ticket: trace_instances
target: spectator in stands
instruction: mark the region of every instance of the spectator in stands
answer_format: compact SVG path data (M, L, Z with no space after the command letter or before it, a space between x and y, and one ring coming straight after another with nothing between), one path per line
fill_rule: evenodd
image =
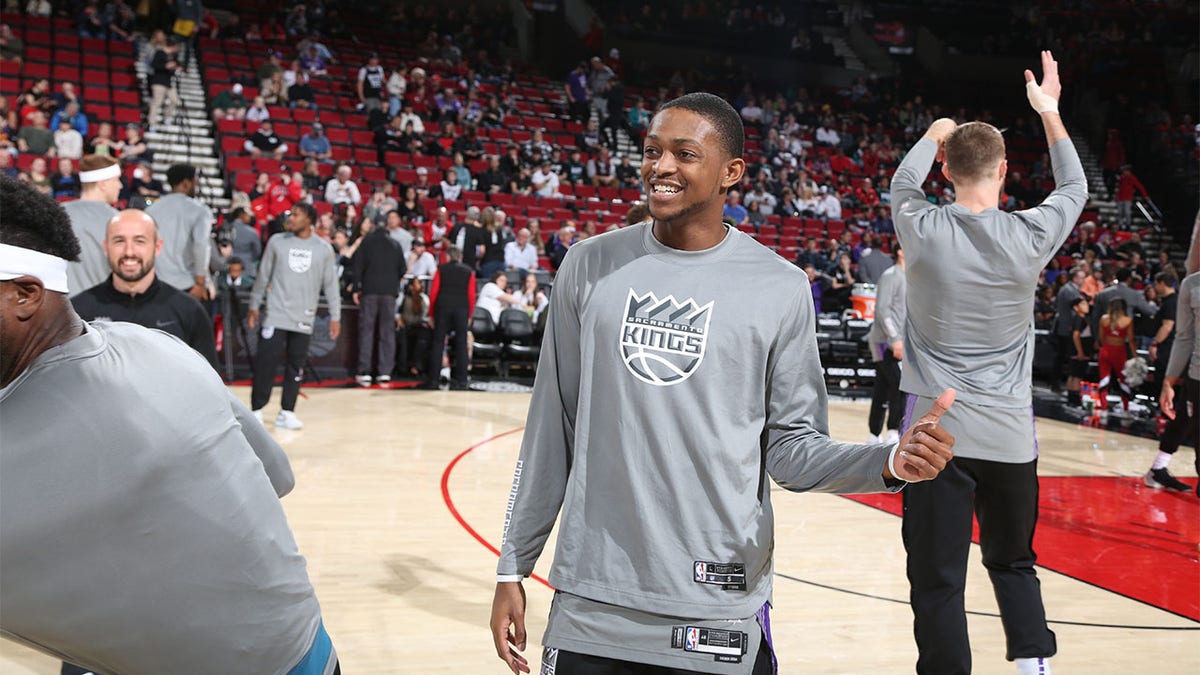
M359 307L358 364L356 380L360 386L371 386L372 358L374 350L376 383L385 384L390 383L396 353L394 320L397 295L406 270L405 251L386 229L375 227L361 238L361 242L353 257L354 275L353 300Z
M1132 231L1127 240L1117 247L1115 257L1120 260L1130 260L1134 254L1144 258L1145 250L1142 244L1140 233L1136 231Z
M218 121L225 119L241 120L245 118L248 103L243 94L243 84L235 83L228 89L222 91L213 99L212 108L212 115L214 120Z
M152 161L153 154L142 136L141 128L136 124L131 123L125 126L125 138L120 147L120 156L124 163L135 162L148 163Z
M51 195L57 199L71 199L79 197L82 188L80 180L73 161L67 158L58 159L57 169L50 179Z
M386 89L388 97L388 113L389 117L395 117L401 110L403 101L407 88L406 68L401 64L394 69L388 79L386 85Z
M88 135L88 115L83 114L79 107L79 101L75 101L67 101L62 108L50 116L50 129L58 130L60 122L65 120L72 128L80 133L80 137Z
M1115 251L1112 245L1112 236L1108 231L1102 230L1095 243L1095 248L1098 260L1111 260L1115 259Z
M439 268L431 283L430 298L431 312L433 316L433 334L426 376L428 380L420 387L424 389L437 389L443 358L445 354L445 341L450 332L454 332L454 373L450 389L463 390L468 389L468 332L476 296L475 271L462 262L463 253L457 246L450 246L447 250L448 261Z
M416 114L412 101L406 99L402 107L399 124L400 128L408 132L408 128L411 124L412 132L419 136L423 136L426 130L424 122L420 115Z
M310 76L306 73L301 73L294 84L288 86L286 98L290 107L294 109L312 109L316 107L315 98L316 95L310 83Z
M21 128L17 136L17 144L20 152L35 155L53 156L56 152L54 141L54 133L47 127L48 123L45 114L40 111L35 111L29 115L28 120Z
M179 44L173 41L165 42L151 56L149 81L152 95L147 120L153 130L160 122L160 116L165 102L165 116L161 118L163 122L174 120L180 101L179 96L173 85L174 75L182 69L176 59L179 51Z
M614 71L608 66L603 63L599 57L592 57L590 73L587 78L587 85L589 92L591 110L595 113L595 117L603 123L608 113L608 105L607 98L609 81L615 77Z
M113 127L111 123L107 122L103 122L98 125L97 135L90 140L86 147L86 154L94 154L112 157L116 157L120 155L120 144L113 136Z
M764 182L761 180L756 183L754 190L745 196L744 201L747 206L753 203L758 204L759 210L764 216L770 216L775 213L778 202L776 196L767 190Z
M587 65L581 61L576 66L567 76L564 88L570 116L580 124L589 118L589 86L587 72Z
M403 185L401 189L401 198L396 208L399 213L405 222L419 223L425 220L425 214L423 209L420 204L416 189L413 185Z
M274 75L283 73L280 61L280 53L274 50L268 51L267 60L260 65L256 71L256 76L260 85L260 93L264 98L277 96L278 92L274 91L274 87L277 81Z
M551 169L551 163L548 159L542 161L537 170L532 174L531 178L534 194L544 198L556 197L561 198L562 196L559 192L559 176Z
M332 149L330 141L324 134L324 126L319 122L313 122L309 133L301 137L299 144L299 152L302 157L326 163L332 163Z
M6 24L0 24L0 62L13 64L14 67L19 67L22 62L24 53L24 44L22 40L14 35L10 27Z
M841 140L837 131L833 128L831 124L822 123L816 130L815 135L816 144L831 147L839 147Z
M528 228L523 228L516 233L516 239L507 243L504 248L504 254L505 268L509 270L517 270L523 277L528 271L538 270L538 248L530 241L533 235Z
M523 151L523 160L528 163L535 161L535 155L539 158L548 158L551 154L553 150L553 146L545 140L543 129L537 128L532 131L531 139L524 144Z
M262 122L270 119L270 113L266 101L263 96L259 95L254 98L252 103L247 109L244 116L247 121L252 122Z
M576 138L576 143L577 147L590 154L595 154L601 146L601 135L597 123L595 119L589 119L586 124L585 129L578 134Z
M819 190L820 197L819 197L815 215L820 218L827 220L841 220L842 216L842 206L836 189L832 189L828 186L822 185Z
M382 97L387 75L380 63L379 55L373 52L368 55L367 63L359 69L356 84L356 91L362 110L367 113L376 110L382 110Z
M641 186L640 172L638 167L632 166L629 155L621 155L620 162L616 168L616 174L620 188L640 190Z
M1128 230L1132 228L1133 201L1135 194L1135 190L1148 200L1149 196L1144 187L1133 173L1130 165L1126 164L1121 167L1121 172L1118 180L1116 194L1116 201L1118 213L1118 224L1121 229Z
M18 120L21 126L29 124L32 112L41 111L48 116L54 109L55 104L51 96L51 89L49 80L45 78L39 78L33 82L27 90L22 93L19 104Z
M437 270L436 265L428 275L418 275L410 280L398 305L396 313L397 344L398 350L396 365L397 371L414 377L418 376L424 371L428 357L429 340L432 333L429 296L424 292L424 282L421 276L431 276ZM432 265L432 256L428 257ZM422 249L425 242L421 242Z
M31 163L27 174L21 174L20 177L31 184L38 191L47 195L51 195L51 185L47 162L45 158L40 156L34 158Z
M54 132L55 157L77 160L83 156L83 138L79 131L73 128L69 120L63 118L58 121L57 128Z
M127 188L122 191L121 198L125 200L130 208L140 208L144 209L163 194L164 188L162 182L156 179L147 167L138 165L131 173Z
M375 183L370 197L363 208L363 217L370 219L378 229L390 224L389 214L397 209L399 205L397 201L392 195L392 184L386 180ZM399 224L399 213L397 213L397 227Z
M587 174L592 185L599 187L609 187L616 188L620 186L616 174L616 166L607 147L601 147L596 156L588 160L587 169Z
M432 277L437 268L436 259L428 250L426 241L422 236L418 236L413 239L412 248L406 257L408 276L425 277Z
M483 245L483 252L479 260L479 268L481 276L489 277L495 272L505 269L506 253L507 245L516 239L506 222L507 218L503 212L489 206L482 209L480 214L481 234Z
M1124 146L1121 140L1119 131L1114 128L1108 130L1106 142L1101 164L1103 173L1103 181L1110 199L1115 195L1118 175L1122 168L1126 163L1126 155Z
M360 192L356 184L352 179L352 170L350 166L343 164L337 167L334 177L330 179L325 188L325 201L335 205L344 204L358 205L362 200Z
M568 250L577 240L576 229L573 221L567 221L564 225L550 237L550 241L546 247L546 252L550 260L551 265L556 271L561 265L563 260Z
M731 222L735 225L742 225L748 222L748 211L741 203L741 195L736 189L729 189L727 196L727 202L723 210L723 218Z
M460 200L463 188L463 184L458 183L458 172L452 167L445 170L443 179L439 183L437 187L437 195L430 194L433 196L440 196L443 200L450 201L455 201Z
M265 156L280 159L285 156L289 148L288 144L283 142L281 138L275 134L272 123L268 120L264 120L256 131L247 138L243 145L244 149L256 158Z

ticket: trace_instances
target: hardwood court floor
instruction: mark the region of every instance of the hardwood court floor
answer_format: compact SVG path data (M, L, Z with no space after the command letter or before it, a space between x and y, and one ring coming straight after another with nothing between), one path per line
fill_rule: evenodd
M308 389L297 410L307 426L301 432L272 431L290 455L298 487L283 501L323 606L325 620L348 675L403 673L507 673L494 654L487 628L496 557L462 527L444 503L442 484L464 521L492 544L497 544L528 400L528 394L392 390ZM777 519L774 630L783 673L911 673L914 658L899 517L833 495L789 494L776 488L773 497ZM1199 622L1042 568L1040 578L1060 650L1054 662L1055 673L1200 673ZM1126 476L1129 491L1154 456L1154 441L1039 419L1042 474L1049 476ZM976 673L1014 673L1015 669L1003 659L1003 638L991 589L973 546L967 602ZM0 641L0 673L15 675L58 673L55 661L7 641ZM832 402L830 427L835 438L860 441L866 435L866 403ZM551 590L529 579L529 657L536 666ZM1188 565L1180 578L1167 580L1182 594L1200 594L1200 561L1194 534L1187 534ZM1178 495L1185 517L1200 518L1200 502L1192 495ZM1184 449L1171 469L1192 478L1190 450ZM553 548L551 543L537 571L545 575ZM448 464L472 446L448 474ZM1080 504L1079 518L1086 518L1087 504Z

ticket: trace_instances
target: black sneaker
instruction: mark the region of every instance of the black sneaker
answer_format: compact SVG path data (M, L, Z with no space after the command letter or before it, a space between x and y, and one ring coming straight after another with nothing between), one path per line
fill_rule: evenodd
M1184 492L1192 491L1192 487L1171 475L1165 467L1160 469L1153 469L1144 476L1144 482L1147 487L1158 489L1165 489ZM1200 486L1196 489L1200 492Z

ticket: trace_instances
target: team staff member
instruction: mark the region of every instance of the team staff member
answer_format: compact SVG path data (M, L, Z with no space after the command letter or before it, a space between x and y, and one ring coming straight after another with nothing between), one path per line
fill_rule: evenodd
M148 674L325 675L337 672L337 657L321 621L320 608L280 502L294 482L285 455L226 388L208 363L174 337L126 322L82 322L67 299L67 268L81 250L65 213L53 200L8 177L0 177L0 404L0 426L7 441L0 444L0 634L98 673Z
M561 509L558 544L549 578L557 590L544 641L543 672L600 673L651 672L622 662L709 673L767 673L773 670L768 617L772 572L773 520L768 477L792 491L864 492L900 489L902 482L932 479L951 455L952 437L935 423L954 398L948 390L923 422L896 446L840 444L827 436L827 398L816 344L814 308L802 272L721 219L726 192L740 181L744 172L742 119L726 101L710 94L688 94L665 104L653 120L645 140L642 176L653 221L594 237L572 247L558 275L506 523L491 622L496 651L513 672L526 671L523 577L530 575ZM732 653L716 653L721 638L737 646ZM697 642L702 628L709 641Z
M81 198L62 205L71 220L72 228L81 245L80 262L70 264L68 268L68 281L75 295L108 279L110 269L104 246L107 224L118 212L113 206L121 192L121 169L118 161L110 157L98 155L87 155L81 159L79 177L82 185Z
M216 368L217 358L211 318L195 298L160 281L155 272L155 260L163 245L152 217L140 210L130 209L118 213L108 224L104 247L111 269L108 279L71 299L74 309L84 321L103 320L131 322L175 335L198 352Z
M437 389L445 350L446 339L450 332L454 331L454 369L450 389L465 390L469 387L467 366L469 361L468 342L469 327L476 302L476 279L474 270L463 262L463 250L453 244L447 247L448 261L439 267L431 282L430 295L431 315L433 319L433 334L426 376L428 380L420 386L426 389Z
M298 203L293 206L286 222L287 231L275 235L268 241L250 297L247 323L252 330L261 324L257 352L255 356L251 403L255 416L262 421L262 410L270 399L276 369L281 358L285 361L281 409L275 420L276 426L297 430L304 425L294 413L322 289L328 303L330 319L329 334L334 341L339 337L341 308L334 252L328 243L313 234L313 225L318 215L312 204ZM259 319L265 298L266 315Z
M959 126L948 118L935 121L898 167L891 186L895 228L906 254L908 288L904 370L900 389L908 394L908 409L923 409L943 388L954 387L960 399L941 421L957 440L955 456L937 481L909 486L904 493L903 537L906 549L920 673L970 673L971 658L963 600L973 513L978 517L983 556L996 595L1007 640L1007 659L1015 660L1019 673L1049 674L1048 660L1056 651L1055 635L1047 627L1032 547L1037 517L1037 446L1033 424L1031 382L1034 337L1031 316L1039 273L1069 236L1088 198L1083 168L1057 111L1061 89L1057 65L1049 52L1042 52L1043 80L1039 87L1032 72L1025 70L1027 96L1043 121L1057 188L1038 207L1009 214L997 209L1006 169L1004 138L994 126L976 121ZM957 193L956 203L939 208L929 203L921 188L935 158L944 159L943 171Z

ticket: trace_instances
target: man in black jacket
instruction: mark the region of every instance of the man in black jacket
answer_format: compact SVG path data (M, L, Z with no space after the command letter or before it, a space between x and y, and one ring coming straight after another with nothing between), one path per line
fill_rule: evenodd
M169 333L179 338L202 355L216 368L217 360L212 321L200 302L190 295L158 280L154 268L157 253L161 250L164 241L158 237L157 225L152 217L142 210L130 209L118 213L108 222L104 246L112 271L109 279L71 298L76 312L86 321L105 320L130 322Z
M431 314L434 319L434 331L427 372L429 380L420 387L426 389L437 389L447 334L454 331L454 371L450 389L467 389L468 341L469 324L475 303L476 292L475 273L473 269L462 262L462 251L456 246L451 246L446 249L449 261L441 266L431 282L430 294Z
M359 307L358 370L356 380L360 386L371 386L372 349L376 347L377 373L376 383L384 384L390 383L396 353L394 324L395 308L400 282L406 271L405 253L399 242L384 228L373 228L364 237L352 260L354 271L354 301Z

